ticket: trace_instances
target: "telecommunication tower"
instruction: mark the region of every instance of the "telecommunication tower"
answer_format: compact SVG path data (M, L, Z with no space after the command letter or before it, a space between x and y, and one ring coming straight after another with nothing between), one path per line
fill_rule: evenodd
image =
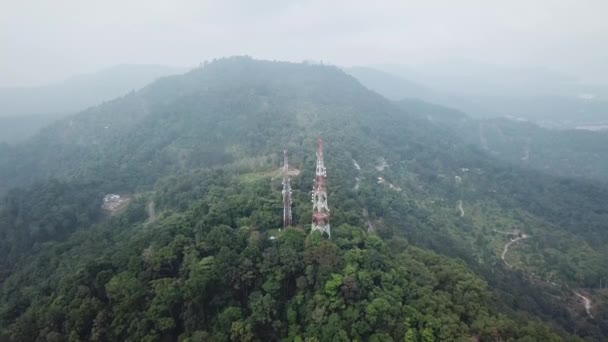
M317 143L317 159L315 177L312 195L313 210L312 219L311 231L319 230L319 231L327 233L330 237L330 230L329 219L330 215L327 201L326 184L326 169L323 160L323 142L321 138L318 138Z
M288 161L287 152L288 151L284 150L283 176L283 180L282 182L283 188L282 192L283 196L283 228L291 227L292 222L292 213L291 209L292 203L292 192L290 184L290 179L288 173Z

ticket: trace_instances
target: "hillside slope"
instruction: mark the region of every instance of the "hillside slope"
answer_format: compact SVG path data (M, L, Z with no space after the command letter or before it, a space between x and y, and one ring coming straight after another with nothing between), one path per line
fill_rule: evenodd
M605 147L608 143L608 132L597 132L578 130L547 130L532 123L506 118L481 120L477 122L463 122L455 127L472 143L480 146L499 158L519 165L562 177L577 178L599 181L604 183L608 182L608 151Z
M159 80L144 89L57 122L26 143L0 149L1 184L27 186L8 193L0 209L0 231L4 241L20 241L2 246L3 268L11 271L1 275L0 329L19 340L48 339L70 336L75 339L165 339L274 340L283 337L400 340L412 333L415 339L524 338L559 341L570 333L596 340L607 336L604 308L596 309L594 322L584 318L584 307L573 304L571 288L583 288L597 299L603 295L596 285L608 275L606 258L608 189L591 184L555 178L500 162L462 140L457 134L428 120L416 106L407 110L370 91L339 69L325 66L261 61L240 57L219 60L189 73ZM314 163L314 139L322 135L327 145L328 188L335 240L327 241L307 234ZM291 164L303 172L294 182L294 219L303 232L275 232L280 225L280 181L275 178L282 149L290 151ZM123 214L100 221L93 209L107 192L130 194L135 199ZM500 259L507 237L495 231L518 229L533 237L510 251L508 266ZM146 208L152 202L158 214L155 221L146 220ZM375 235L364 232L368 224L374 225ZM272 234L278 237L275 245L268 239ZM39 202L39 192L48 194ZM549 282L561 285L547 289Z
M186 69L152 65L120 65L94 73L76 76L59 83L35 87L0 87L0 142L12 143L24 141L45 126L58 119L87 108L129 93L139 89L156 79L164 76L182 73Z
M429 66L425 72L408 69L403 70L399 66L376 69L360 67L346 68L345 71L357 78L362 84L390 99L397 101L409 98L416 98L460 110L474 118L487 119L507 116L523 118L546 127L562 129L573 129L580 126L586 126L597 129L604 128L608 119L608 106L605 87L582 84L558 74L546 73L541 70L499 70L490 66L466 65L438 66L436 70Z
M84 109L140 88L160 77L185 72L180 68L175 68L157 65L119 65L94 73L75 76L59 83L34 87L0 87L0 117L13 117L17 116L65 114Z
M524 168L536 170L550 175L568 178L583 179L589 181L598 181L604 183L608 182L608 151L605 147L608 143L608 133L579 130L554 130L543 128L532 122L514 118L474 119L456 110L428 103L414 99L404 99L397 102L404 111L416 113L425 117L433 123L447 128L451 130L465 141L482 149L493 157Z
M353 76L365 86L374 91L389 99L397 101L406 97L411 98L421 98L431 96L434 92L430 89L420 84L415 83L402 78L373 68L363 67L351 67L343 69L345 72Z

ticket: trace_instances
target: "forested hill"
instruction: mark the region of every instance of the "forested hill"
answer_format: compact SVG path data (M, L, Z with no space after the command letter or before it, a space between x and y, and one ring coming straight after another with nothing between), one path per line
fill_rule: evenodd
M0 87L0 117L56 116L69 114L111 99L142 87L160 77L186 72L186 68L175 68L157 65L131 65L125 64L111 67L94 73L77 75L63 81L40 86L8 87Z
M434 123L445 124L468 143L476 145L494 157L517 165L523 168L530 168L560 177L589 179L606 183L608 179L608 151L605 147L608 143L608 133L604 131L591 131L573 128L578 126L591 129L601 127L608 110L601 110L601 101L589 101L546 96L526 98L472 95L463 97L442 95L438 92L421 86L392 74L370 68L353 67L343 69L370 89L396 102L405 111L415 113L425 117ZM550 129L539 126L538 122L555 127L563 129ZM584 108L596 106L593 111ZM594 116L595 119L584 118L588 115ZM496 107L493 110L483 106ZM448 106L437 105L441 103Z
M429 103L415 99L403 99L397 102L403 110L413 112L426 117L429 121L448 128L468 143L479 147L494 158L502 160L522 168L528 168L552 175L567 178L573 178L604 183L608 183L608 151L605 147L608 143L608 133L601 131L571 130L556 130L544 128L530 121L509 117L486 119L474 119L457 110Z
M246 57L220 59L183 75L164 78L139 91L59 121L24 144L0 147L0 183L4 189L19 186L6 194L0 208L0 332L17 340L219 340L407 340L411 341L523 339L546 340L608 337L607 315L602 306L593 307L594 320L589 319L571 289L583 292L599 303L607 296L596 284L607 278L608 190L600 186L556 178L513 167L466 143L450 130L432 122L415 106L404 108L361 86L356 80L335 67L254 60ZM331 241L308 233L316 136L324 138L332 232ZM292 166L301 173L293 179L295 229L278 233L281 222L280 153L287 148ZM105 193L121 193L132 200L125 210L110 217L99 209ZM502 256L510 237L496 232L517 230L531 236Z
M145 86L157 78L185 72L186 68L176 68L153 65L118 65L93 73L74 76L62 82L40 86L28 87L0 87L0 143L7 143L12 144L27 140L42 128L59 119L123 95Z
M104 179L109 182L132 178L119 186L131 187L136 184L149 184L162 175L179 170L223 164L254 154L259 155L282 148L287 142L301 146L301 139L321 133L328 127L336 128L352 116L373 115L376 111L382 115L397 111L378 96L374 96L336 68L273 62L255 61L245 58L233 58L218 61L183 75L164 78L141 90L63 120L47 128L28 142L2 153L2 179L9 180L3 184L20 185L48 177Z
M498 118L476 121L463 121L454 127L469 141L481 147L496 157L524 167L529 167L547 173L570 178L580 178L608 183L608 150L604 147L608 145L608 132L603 131L569 130L552 130L543 128L533 123L509 118Z

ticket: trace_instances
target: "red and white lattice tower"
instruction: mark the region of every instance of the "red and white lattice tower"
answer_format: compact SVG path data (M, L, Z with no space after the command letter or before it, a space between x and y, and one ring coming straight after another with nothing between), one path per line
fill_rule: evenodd
M288 173L288 163L287 152L288 151L284 150L283 178L283 188L282 192L283 196L283 228L291 227L292 222L292 213L291 209L292 203L292 192L290 184L290 179Z
M327 233L330 237L330 226L329 221L330 215L327 201L326 184L326 169L323 160L323 141L318 137L317 144L317 157L316 170L312 196L313 210L311 231L319 230L319 231Z

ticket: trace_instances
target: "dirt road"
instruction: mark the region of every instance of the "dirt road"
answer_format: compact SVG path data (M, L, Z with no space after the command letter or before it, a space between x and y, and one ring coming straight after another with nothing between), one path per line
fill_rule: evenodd
M591 300L585 296L575 291L573 291L576 296L580 297L583 301L585 309L589 317L593 319L594 318L591 312L591 308L592 304Z
M155 204L153 200L152 200L147 204L146 209L148 215L148 219L147 219L145 224L149 224L154 222L157 218L155 210Z
M522 234L522 235L514 239L513 239L505 245L502 253L501 258L503 261L508 267L512 268L512 264L511 266L506 260L505 257L508 251L510 246L518 241L529 237L528 235L524 234Z

